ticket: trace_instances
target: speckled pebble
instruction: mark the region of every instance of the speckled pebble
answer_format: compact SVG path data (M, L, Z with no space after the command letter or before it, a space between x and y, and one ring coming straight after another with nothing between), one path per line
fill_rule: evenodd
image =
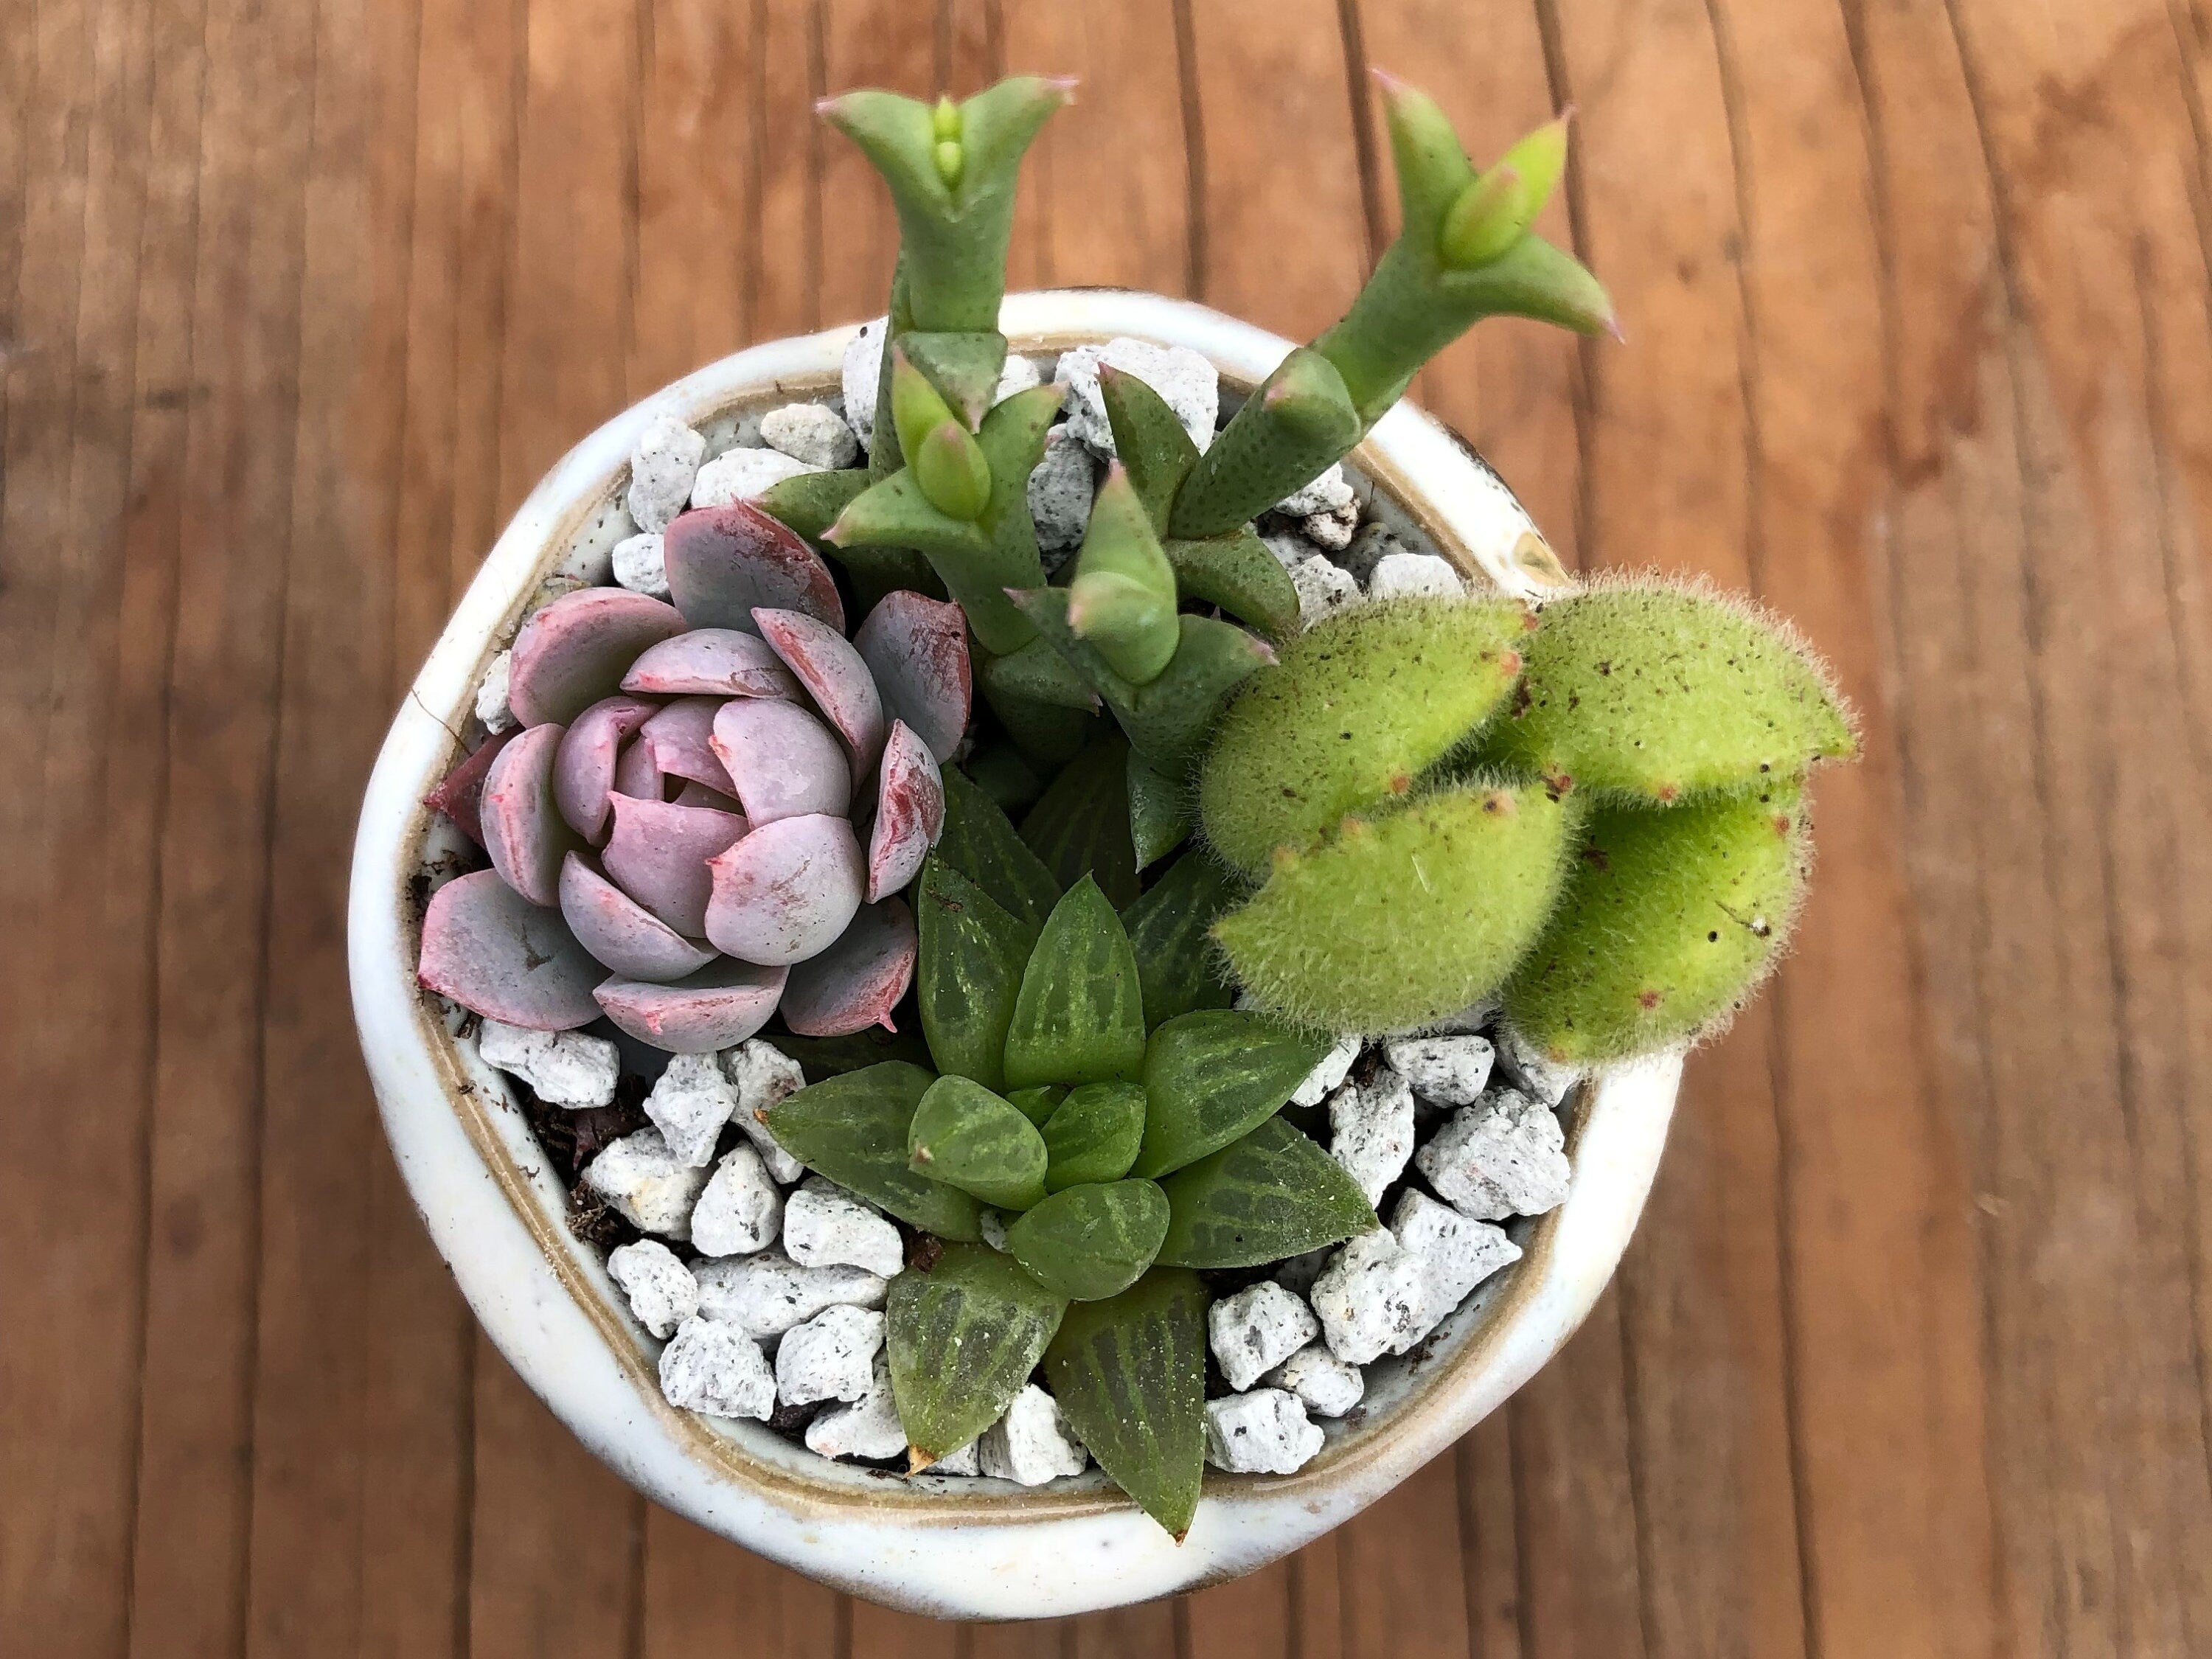
M1465 592L1465 585L1449 562L1433 555L1397 551L1385 556L1376 562L1367 580L1370 597L1379 599L1412 595L1419 596L1456 597Z
M1481 1097L1493 1068L1494 1049L1485 1037L1472 1035L1408 1037L1386 1040L1382 1047L1385 1064L1408 1081L1415 1094L1426 1100L1447 1106L1471 1105Z
M665 600L671 597L665 571L663 532L655 532L638 533L617 543L611 551L611 572L616 583L626 589Z
M1355 494L1345 475L1341 463L1334 463L1316 477L1281 501L1273 510L1285 518L1302 519L1318 514L1338 510L1354 502Z
M775 1379L758 1344L729 1324L708 1317L696 1316L683 1322L662 1353L658 1369L663 1394L672 1405L711 1415L767 1420L775 1409Z
M673 1054L642 1103L646 1115L661 1132L673 1152L687 1164L702 1167L711 1160L717 1137L738 1105L738 1096L712 1054Z
M1471 1291L1500 1269L1520 1258L1522 1250L1497 1225L1468 1217L1411 1188L1402 1194L1392 1213L1391 1228L1401 1248L1419 1263L1422 1295L1407 1345L1426 1334L1456 1309Z
M1083 541L1097 485L1096 465L1085 447L1060 426L1048 432L1042 456L1027 482L1027 500L1048 574Z
M1388 1187L1399 1177L1413 1154L1415 1126L1413 1092L1403 1077L1384 1066L1364 1082L1349 1083L1334 1092L1328 1103L1331 1126L1330 1156L1356 1180L1370 1206L1378 1203Z
M521 1079L545 1103L573 1109L602 1107L612 1103L619 1071L618 1051L612 1041L579 1031L553 1032L527 1030L485 1018L478 1029L478 1053L485 1063Z
M847 344L842 359L841 384L846 421L864 450L871 446L874 416L878 395L885 319L878 318L863 325Z
M808 1448L823 1456L886 1460L903 1456L908 1448L907 1436L898 1417L886 1358L879 1353L874 1361L867 1392L856 1402L836 1406L817 1414L806 1426L804 1438Z
M1097 455L1104 459L1115 454L1112 435L1098 384L1098 369L1102 362L1143 380L1159 394L1202 451L1212 442L1218 414L1218 375L1212 362L1199 352L1183 346L1162 346L1134 338L1117 337L1100 345L1081 345L1061 354L1055 373L1055 382L1065 387L1069 430Z
M799 460L773 449L737 448L725 453L701 467L692 489L691 506L701 508L722 506L752 498L787 478L826 470Z
M860 454L857 439L843 418L825 405L813 403L796 403L769 410L761 418L761 440L771 449L817 469L835 470L850 467Z
M1251 1387L1264 1374L1316 1337L1321 1330L1318 1321L1299 1296L1271 1280L1262 1280L1212 1304L1207 1310L1208 1345L1231 1389L1240 1391Z
M1564 1131L1554 1109L1515 1090L1503 1087L1489 1091L1474 1105L1458 1109L1415 1155L1416 1164L1439 1196L1470 1217L1486 1220L1545 1213L1565 1200L1571 1183L1571 1167L1565 1152Z
M780 1250L768 1249L755 1255L705 1261L694 1269L700 1285L702 1313L726 1322L757 1340L777 1337L833 1306L848 1305L878 1310L884 1305L887 1286L884 1279L849 1267L809 1268L799 1267Z
M1421 1260L1403 1249L1391 1232L1379 1227L1346 1243L1316 1282L1310 1300L1331 1353L1347 1364L1364 1364L1389 1352L1401 1352L1411 1344L1425 1297Z
M758 1151L748 1143L734 1147L720 1160L696 1205L691 1219L691 1242L702 1255L716 1257L753 1254L777 1242L785 1201L767 1171Z
M827 1401L860 1401L869 1393L875 1357L884 1346L885 1316L879 1311L842 1304L830 1307L783 1334L775 1352L775 1376L778 1398L787 1406Z
M1311 1415L1328 1418L1340 1417L1357 1407L1364 1396L1364 1375L1359 1367L1339 1360L1322 1342L1314 1342L1299 1350L1261 1379L1266 1385L1282 1389L1297 1396Z
M1327 551L1338 554L1348 549L1358 527L1358 509L1355 502L1305 516L1299 522L1304 533Z
M626 504L639 531L661 532L684 508L694 489L707 447L703 437L684 422L666 415L653 421L641 434L633 451Z
M1032 1383L1024 1385L1000 1420L982 1434L977 1446L982 1474L1027 1486L1041 1485L1055 1478L1079 1474L1089 1462L1088 1454L1067 1425L1057 1404L1046 1391Z
M708 1177L706 1170L686 1164L672 1151L658 1129L647 1128L615 1140L601 1151L582 1170L580 1183L603 1197L639 1231L678 1241L688 1241L690 1214Z
M520 723L509 707L509 690L511 673L511 651L501 651L492 659L478 687L474 703L476 716L489 733L495 735L514 728Z
M803 1068L766 1040L756 1038L718 1055L721 1067L738 1093L732 1120L760 1151L771 1176L781 1184L788 1185L799 1180L805 1167L775 1141L760 1115L805 1085Z
M645 1239L618 1246L609 1254L606 1268L611 1279L623 1292L634 1316L654 1337L665 1339L697 1310L699 1291L691 1270L659 1240Z
M1206 1402L1206 1461L1229 1473L1287 1474L1297 1471L1321 1450L1326 1438L1322 1429L1309 1419L1304 1403L1294 1394L1268 1387Z
M784 1213L784 1249L794 1261L804 1267L852 1266L887 1279L896 1275L904 1265L903 1243L897 1229L889 1219L821 1177L810 1176L787 1201Z
M1294 568L1290 574L1299 602L1301 627L1310 627L1333 612L1358 603L1362 597L1357 582L1350 574L1326 558L1316 556Z
M1362 1040L1356 1035L1342 1037L1292 1093L1290 1104L1309 1107L1319 1104L1329 1093L1341 1085L1362 1049Z

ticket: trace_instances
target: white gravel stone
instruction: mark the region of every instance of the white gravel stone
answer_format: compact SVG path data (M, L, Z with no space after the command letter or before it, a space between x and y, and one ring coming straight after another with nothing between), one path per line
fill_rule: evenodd
M647 1239L619 1246L611 1252L606 1261L609 1275L625 1295L634 1316L654 1337L665 1339L697 1310L699 1291L696 1279L689 1267L660 1242Z
M1333 612L1358 603L1362 597L1357 582L1351 574L1325 557L1314 556L1291 569L1290 574L1299 601L1301 627L1310 627Z
M783 1214L783 1247L794 1262L807 1267L851 1266L886 1279L896 1276L904 1266L904 1244L896 1227L886 1218L820 1176L809 1176L789 1199Z
M1041 550L1048 566L1056 567L1055 555L1064 556L1079 545L1085 532L1097 482L1095 464L1087 449L1062 426L1048 432L1042 456L1027 482L1027 498Z
M1206 1402L1206 1459L1215 1467L1231 1473L1288 1474L1298 1469L1322 1448L1324 1431L1309 1419L1304 1404L1295 1395L1281 1389L1264 1388Z
M478 1030L478 1052L485 1063L520 1079L545 1103L576 1109L606 1106L613 1101L619 1067L618 1052L613 1041L578 1031L548 1032L522 1029L485 1018Z
M692 1212L691 1242L702 1255L715 1257L751 1254L776 1243L783 1216L784 1199L769 1176L758 1151L748 1143L735 1147L720 1160Z
M772 449L816 469L837 470L851 466L859 454L859 442L843 418L833 410L817 403L795 403L768 411L762 418L760 431L763 441Z
M928 1472L936 1474L969 1476L979 1476L982 1474L980 1454L981 1437L941 1458L929 1466Z
M990 1248L1003 1253L1008 1249L1008 1222L1005 1213L986 1206L980 1211L978 1220L979 1232L981 1241Z
M1304 533L1326 550L1333 554L1342 553L1349 548L1358 527L1358 509L1356 503L1348 503L1340 507L1309 515L1299 521Z
M767 1420L776 1404L775 1377L758 1343L732 1326L709 1317L695 1316L684 1322L660 1355L659 1378L664 1396L674 1406L717 1416Z
M611 572L616 583L628 590L665 600L671 597L665 572L664 533L659 532L636 533L617 543L611 551Z
M1524 1093L1550 1107L1557 1107L1581 1075L1577 1068L1549 1060L1517 1033L1508 1029L1500 1030L1497 1061L1506 1079Z
M1480 1098L1492 1069L1495 1051L1488 1039L1477 1036L1437 1036L1388 1039L1382 1044L1385 1064L1408 1081L1415 1094L1426 1100L1449 1106L1468 1106Z
M842 360L841 383L846 422L864 449L871 447L873 420L878 395L885 319L878 318L863 325L847 345Z
M692 490L691 506L702 508L728 505L757 496L787 478L826 470L793 459L778 451L766 448L734 448L702 466Z
M1418 1341L1450 1315L1474 1289L1501 1268L1519 1259L1523 1252L1501 1229L1486 1221L1474 1219L1417 1191L1407 1190L1394 1208L1390 1226L1401 1248L1421 1264L1422 1298L1412 1339Z
M1102 362L1136 376L1159 394L1202 451L1213 439L1219 404L1218 372L1206 356L1187 347L1158 345L1129 337L1117 337L1102 345L1079 346L1061 355L1055 373L1055 382L1066 388L1068 425L1074 435L1103 459L1115 454L1112 435L1098 384L1098 368Z
M994 393L993 402L994 405L1021 392L1033 388L1042 383L1042 372L1033 360L1019 353L1010 353L1006 361Z
M1409 550L1400 536L1379 520L1360 527L1349 546L1338 556L1338 561L1364 584L1382 559L1390 555Z
M1401 1352L1417 1339L1416 1325L1424 1305L1425 1287L1421 1259L1403 1249L1391 1232L1380 1227L1353 1238L1341 1248L1315 1284L1311 1301L1330 1352L1347 1364L1364 1364L1387 1352Z
M673 1055L643 1103L643 1109L679 1158L696 1167L709 1163L720 1133L738 1106L738 1093L711 1053Z
M1329 1153L1357 1182L1370 1206L1377 1204L1386 1188L1402 1173L1414 1150L1415 1115L1413 1093L1404 1078L1384 1066L1365 1082L1346 1084L1328 1098L1328 1111L1332 1129Z
M703 436L672 416L655 419L640 437L631 456L631 475L627 500L631 517L640 531L661 532L683 510L693 490L707 447Z
M509 705L509 690L511 672L511 651L501 651L489 664L475 699L475 714L489 732L495 735L515 727L519 723Z
M809 1268L798 1266L780 1250L770 1249L751 1255L708 1261L696 1267L702 1314L726 1322L756 1340L779 1337L835 1305L882 1309L887 1287L884 1279L850 1267Z
M1307 560L1326 556L1316 544L1295 531L1274 530L1261 532L1261 540L1287 572L1293 572Z
M1339 1360L1322 1343L1315 1342L1301 1349L1261 1379L1266 1386L1285 1389L1297 1396L1312 1416L1339 1418L1356 1407L1364 1397L1364 1378L1360 1368Z
M733 1120L760 1151L772 1178L787 1186L800 1179L805 1167L775 1141L760 1115L805 1085L801 1066L767 1041L755 1037L735 1048L723 1051L718 1057L724 1073L738 1092Z
M1273 510L1283 517L1299 519L1338 509L1354 502L1354 491L1346 477L1340 463L1334 463L1311 482L1282 500Z
M1553 1109L1512 1088L1489 1091L1476 1104L1458 1109L1415 1156L1415 1163L1440 1197L1470 1217L1485 1220L1545 1213L1564 1201L1571 1187L1571 1166L1565 1151L1565 1132Z
M1079 1474L1089 1461L1087 1452L1068 1427L1056 1402L1046 1391L1032 1383L1024 1385L1000 1420L985 1431L977 1443L981 1474L1026 1486L1038 1486L1055 1478Z
M658 1129L647 1128L615 1140L600 1152L582 1171L581 1183L603 1197L639 1231L679 1241L688 1241L690 1215L707 1180L707 1170L689 1164L674 1154Z
M1343 1036L1292 1093L1290 1104L1309 1107L1319 1104L1329 1093L1341 1085L1361 1052L1362 1039L1356 1035Z
M1456 570L1443 558L1428 554L1395 552L1382 556L1375 563L1367 582L1370 597L1378 599L1410 595L1456 597L1465 592L1465 586Z
M1335 1254L1332 1247L1324 1248L1288 1258L1276 1264L1271 1276L1279 1284L1303 1297L1309 1295L1320 1275Z
M870 1389L875 1356L884 1348L885 1317L882 1312L849 1305L831 1306L784 1334L776 1349L775 1372L778 1397L784 1404L797 1405L830 1400L850 1402L864 1399Z
M804 1436L806 1446L823 1456L883 1460L903 1456L908 1443L897 1413L886 1358L879 1353L874 1361L866 1393L856 1402L834 1407L817 1414L808 1425Z
M1240 1391L1249 1389L1261 1376L1318 1336L1321 1325L1299 1296L1271 1280L1261 1280L1231 1296L1215 1302L1207 1310L1208 1344L1231 1389Z

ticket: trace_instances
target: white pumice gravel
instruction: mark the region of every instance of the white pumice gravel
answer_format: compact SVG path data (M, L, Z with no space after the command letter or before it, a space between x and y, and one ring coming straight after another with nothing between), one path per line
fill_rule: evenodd
M607 1267L610 1277L624 1293L633 1314L653 1336L665 1339L698 1310L699 1287L690 1268L658 1240L646 1239L617 1247L608 1255Z
M1480 1099L1488 1082L1494 1062L1494 1048L1486 1037L1473 1035L1406 1037L1386 1040L1382 1046L1385 1063L1410 1084L1416 1096L1444 1106L1468 1106Z
M1338 562L1364 584L1385 556L1410 550L1397 533L1378 520L1361 526L1349 545L1338 556Z
M755 497L787 478L825 470L769 448L736 448L710 461L700 469L691 493L691 506L701 508L725 506Z
M1465 592L1465 585L1458 573L1446 559L1432 555L1397 551L1377 560L1367 580L1370 597L1378 599L1410 595L1456 597Z
M1386 1066L1376 1069L1366 1081L1348 1083L1329 1097L1328 1107L1332 1130L1329 1155L1354 1178L1371 1206L1379 1202L1385 1189L1401 1175L1414 1150L1415 1119L1413 1091L1404 1078Z
M1344 1082L1362 1049L1362 1039L1355 1035L1341 1037L1291 1095L1290 1104L1304 1107L1317 1105Z
M695 1316L683 1322L662 1352L658 1370L663 1395L674 1406L712 1415L764 1420L772 1415L776 1403L775 1377L758 1343L734 1327L710 1317Z
M1231 1296L1214 1302L1207 1310L1208 1344L1231 1389L1240 1391L1250 1388L1263 1375L1316 1338L1322 1328L1313 1313L1297 1294L1272 1280L1261 1280Z
M1425 1336L1455 1310L1472 1291L1501 1268L1519 1259L1523 1252L1503 1230L1486 1221L1474 1219L1417 1191L1407 1190L1392 1211L1391 1229L1401 1249L1419 1261L1424 1294L1412 1332L1413 1341Z
M881 1312L850 1305L835 1305L787 1332L777 1346L775 1364L777 1396L784 1405L801 1405L828 1400L851 1402L863 1400L870 1391L875 1357L884 1346L885 1316Z
M702 1255L716 1257L752 1254L776 1243L784 1212L784 1198L770 1178L759 1152L749 1143L734 1147L719 1161L694 1207L690 1222L691 1243Z
M1088 451L1062 427L1053 428L1047 434L1042 456L1027 481L1027 501L1048 570L1058 568L1054 555L1064 556L1079 545L1086 530L1097 486L1096 465Z
M769 448L818 470L836 470L850 467L859 454L858 441L845 420L832 410L816 403L795 403L768 411L762 418L759 433L764 444Z
M519 1028L486 1018L478 1029L478 1053L485 1063L521 1079L546 1103L577 1109L606 1106L613 1101L619 1069L619 1054L613 1041L578 1031L547 1032Z
M1359 1367L1339 1360L1322 1342L1313 1342L1295 1353L1261 1379L1266 1386L1284 1389L1296 1395L1312 1416L1339 1418L1358 1407L1364 1395L1364 1376Z
M979 1212L978 1226L981 1241L993 1249L1004 1253L1008 1249L1008 1221L1004 1213L986 1206Z
M1319 1318L1328 1349L1338 1359L1354 1365L1365 1364L1386 1352L1404 1351L1416 1338L1415 1328L1425 1303L1425 1284L1421 1259L1403 1249L1393 1234L1380 1227L1355 1237L1342 1247L1314 1285L1310 1304Z
M760 1115L805 1085L801 1066L765 1040L756 1038L718 1055L723 1072L738 1092L733 1120L760 1151L771 1176L783 1186L799 1181L805 1166L775 1141Z
M688 1241L690 1215L708 1176L706 1170L688 1164L672 1152L658 1129L647 1128L615 1140L601 1151L581 1172L581 1183L605 1199L639 1231L681 1242Z
M879 385L885 319L878 318L862 325L844 349L841 368L841 386L846 420L863 449L870 447Z
M1300 520L1319 514L1331 512L1353 504L1356 495L1345 475L1340 463L1334 463L1316 478L1281 501L1273 511L1284 517Z
M1042 372L1033 360L1019 353L1009 353L994 390L993 401L994 405L1019 392L1036 386L1042 383Z
M1581 1074L1576 1068L1549 1060L1516 1032L1503 1028L1498 1045L1498 1062L1508 1082L1548 1107L1559 1106Z
M1304 1404L1295 1395L1281 1389L1264 1388L1206 1402L1206 1460L1215 1467L1229 1473L1289 1474L1301 1468L1322 1448L1325 1432L1309 1419Z
M476 715L489 734L496 735L515 727L519 723L509 705L512 651L501 651L490 660L477 693L474 706Z
M671 596L665 572L664 534L659 531L632 535L617 543L611 551L611 571L615 582L624 589L665 600Z
M1286 572L1294 572L1305 561L1326 556L1316 544L1295 531L1286 530L1269 530L1261 532L1261 540Z
M1309 1295L1322 1272L1325 1270L1335 1253L1333 1247L1323 1248L1285 1259L1275 1264L1271 1277L1279 1284L1303 1297Z
M738 1106L738 1094L713 1054L673 1054L642 1103L647 1116L660 1131L672 1151L687 1164L702 1167L710 1162L717 1138Z
M757 1340L778 1337L836 1305L880 1310L884 1306L887 1287L884 1279L850 1267L802 1268L779 1250L770 1249L754 1255L703 1261L696 1269L702 1314L723 1321Z
M1206 356L1185 346L1164 346L1124 337L1097 345L1078 346L1060 355L1054 381L1065 387L1069 430L1103 459L1115 453L1099 386L1098 366L1103 362L1142 380L1160 395L1202 452L1214 436L1219 402L1218 371Z
M1301 627L1310 627L1327 616L1359 602L1362 597L1358 583L1350 574L1324 556L1314 556L1292 568L1289 574L1298 598Z
M809 1267L850 1266L886 1279L896 1276L904 1266L904 1244L897 1229L889 1219L821 1177L809 1176L786 1204L783 1215L783 1247L794 1263Z
M700 434L673 416L664 416L653 421L640 437L631 456L631 477L626 500L632 520L641 532L661 532L683 509L692 493L706 449L706 441Z
M1349 548L1359 525L1358 509L1356 503L1347 502L1342 506L1308 515L1299 521L1304 533L1326 550L1333 554L1343 552Z
M1565 1133L1553 1109L1516 1090L1502 1087L1488 1091L1475 1104L1458 1109L1415 1156L1415 1163L1440 1197L1468 1216L1485 1220L1545 1213L1565 1200L1571 1182L1571 1166L1565 1151Z
M980 1454L981 1438L976 1439L941 1458L928 1467L928 1472L934 1474L969 1476L979 1476L982 1474Z
M1081 1472L1089 1461L1087 1452L1067 1425L1057 1403L1046 1391L1032 1383L1024 1385L1002 1417L980 1437L978 1449L981 1469L985 1475L1031 1486Z
M897 1413L886 1358L879 1353L874 1361L866 1393L854 1403L836 1406L817 1414L806 1426L804 1437L807 1447L823 1456L884 1460L899 1457L906 1452L908 1443Z

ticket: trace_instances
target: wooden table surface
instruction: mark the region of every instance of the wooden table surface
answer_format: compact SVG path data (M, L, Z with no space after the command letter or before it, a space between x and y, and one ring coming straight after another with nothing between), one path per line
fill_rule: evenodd
M2210 6L2203 0L140 0L0 2L0 1652L18 1656L744 1656L1247 1655L1274 1659L2196 1655L2212 1652L2212 594ZM1294 1561L1188 1599L1053 1626L935 1626L833 1595L651 1508L580 1451L477 1335L412 1214L380 1139L348 1017L340 902L358 793L395 700L507 510L568 442L628 401L736 345L878 310L893 229L875 179L808 106L850 84L967 90L1008 65L1085 77L1034 161L1014 254L1014 283L1115 283L1189 294L1302 337L1338 313L1395 215L1364 70L1374 63L1433 87L1483 155L1565 101L1579 106L1574 165L1554 217L1618 296L1625 347L1493 322L1444 356L1417 394L1485 447L1574 562L1707 572L1797 617L1865 711L1867 759L1820 782L1819 884L1794 962L1728 1041L1694 1060L1666 1168L1616 1285L1563 1357L1446 1458Z

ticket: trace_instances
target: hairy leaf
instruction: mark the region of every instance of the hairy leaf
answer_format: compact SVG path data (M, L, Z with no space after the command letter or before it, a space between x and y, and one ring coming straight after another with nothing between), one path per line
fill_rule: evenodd
M1141 1085L1112 1082L1085 1085L1071 1091L1041 1126L1048 1152L1047 1189L1053 1192L1085 1183L1119 1181L1134 1163L1142 1139L1146 1114L1146 1097Z
M1198 1502L1203 1471L1206 1289L1195 1274L1185 1269L1154 1267L1129 1289L1107 1301L1076 1304L1067 1310L1043 1361L1054 1396L1073 1427L1107 1474L1178 1541L1188 1533Z
M1038 927L1009 914L984 890L933 854L927 861L913 893L919 936L917 990L922 1030L939 1072L969 1077L988 1088L1003 1084L1003 1053L1024 971L1037 936Z
M1197 1269L1255 1267L1328 1246L1376 1226L1376 1217L1355 1179L1311 1138L1279 1117L1266 1120L1244 1137L1164 1179L1160 1184L1170 1203L1170 1218L1159 1260Z
M1073 1085L1139 1076L1145 1062L1144 1024L1136 958L1118 917L1092 878L1085 876L1063 897L1048 919L1024 975L1005 1051L1006 1081L1014 1089L1051 1081Z
M908 1138L908 1165L915 1173L957 1188L1000 1209L1024 1211L1043 1196L1047 1153L1042 1137L1026 1115L994 1091L967 1078L946 1075L932 1083L912 1115Z
M886 1061L834 1077L799 1090L768 1111L765 1123L779 1145L811 1170L859 1194L902 1220L945 1239L970 1241L979 1238L976 1201L964 1192L916 1174L908 1166L908 1129L919 1103L934 1079L927 1070L902 1061Z
M1169 1205L1159 1187L1148 1180L1121 1180L1072 1186L1042 1200L1007 1229L1008 1250L1034 1278L1051 1291L1075 1301L1094 1301L1115 1296L1129 1287L1154 1261L1169 1224Z
M1240 1138L1277 1111L1334 1045L1331 1039L1297 1031L1261 1014L1231 1010L1210 1010L1185 1014L1158 1027L1148 1042L1143 1070L1149 1111L1135 1174L1153 1178L1181 1168Z
M902 1425L920 1462L935 1460L966 1445L999 1418L1026 1382L1061 1322L1066 1301L1037 1284L1012 1259L986 1246L955 1244L945 1249L930 1273L903 1272L892 1281L886 1301L886 1337L893 1394Z

